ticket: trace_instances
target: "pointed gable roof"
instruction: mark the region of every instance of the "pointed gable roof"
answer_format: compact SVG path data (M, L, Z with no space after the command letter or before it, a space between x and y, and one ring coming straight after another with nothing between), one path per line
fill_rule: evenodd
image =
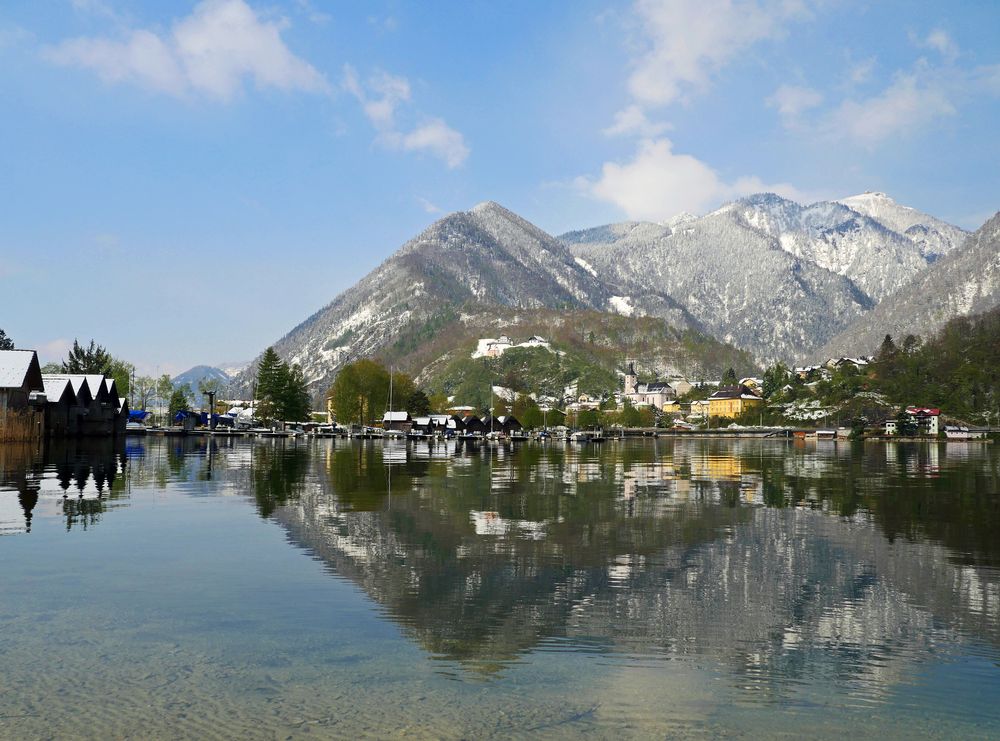
M81 374L53 374L44 376L45 378L62 379L68 380L76 397L77 403L82 406L89 406L94 397L92 393L86 376Z
M92 395L94 399L103 402L113 399L117 402L117 394L112 398L105 384L105 377L101 374L86 374L86 378Z
M26 391L44 391L44 386L36 352L32 350L9 350L0 352L0 388L7 388L22 389Z
M68 378L49 375L43 375L44 389L48 403L61 403L65 401L72 403L76 401L76 394Z

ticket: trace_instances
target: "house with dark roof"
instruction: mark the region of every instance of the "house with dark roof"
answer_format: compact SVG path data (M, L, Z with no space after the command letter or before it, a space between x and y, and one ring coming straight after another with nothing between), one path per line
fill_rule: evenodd
M732 386L722 386L709 397L709 417L716 417L735 418L751 408L763 406L764 400L746 385L736 385Z
M678 392L667 382L639 382L633 361L629 361L624 380L623 401L627 401L634 406L649 406L659 410L663 409L664 405L676 398Z
M63 380L68 381L76 397L74 409L69 413L76 417L74 434L86 436L112 436L124 430L124 425L127 420L127 410L123 417L121 401L114 380L99 374L46 374L44 378L45 382Z
M0 442L29 442L39 440L44 436L44 416L45 396L44 385L36 352L29 350L0 351Z
M43 381L46 398L45 413L45 427L46 435L50 437L68 437L75 436L80 428L79 424L82 410L77 405L77 396L69 379L65 377L43 375Z

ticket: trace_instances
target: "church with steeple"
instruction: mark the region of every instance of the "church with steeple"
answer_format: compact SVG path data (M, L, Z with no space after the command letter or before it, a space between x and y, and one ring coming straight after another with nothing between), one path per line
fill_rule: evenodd
M676 398L677 394L675 390L668 382L639 382L634 360L628 360L624 377L623 402L627 400L634 406L649 406L661 410L665 404Z

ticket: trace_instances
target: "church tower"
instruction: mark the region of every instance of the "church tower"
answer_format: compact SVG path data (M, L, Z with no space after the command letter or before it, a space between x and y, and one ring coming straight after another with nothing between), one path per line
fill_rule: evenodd
M634 361L630 360L628 362L624 380L624 393L627 395L635 394L637 390L638 381L634 365Z

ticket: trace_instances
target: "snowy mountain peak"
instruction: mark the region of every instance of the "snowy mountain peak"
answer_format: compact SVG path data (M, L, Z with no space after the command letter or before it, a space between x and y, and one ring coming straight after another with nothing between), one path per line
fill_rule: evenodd
M884 193L868 191L864 193L842 199L837 202L870 218L891 230L903 234L919 247L922 255L929 262L936 260L959 246L967 236L967 232L955 226L908 206L900 204Z
M468 212L477 215L488 215L515 216L515 214L495 201L487 200L477 204Z
M675 228L689 222L695 221L698 217L686 211L682 211L669 219L665 222L662 223L668 227Z

